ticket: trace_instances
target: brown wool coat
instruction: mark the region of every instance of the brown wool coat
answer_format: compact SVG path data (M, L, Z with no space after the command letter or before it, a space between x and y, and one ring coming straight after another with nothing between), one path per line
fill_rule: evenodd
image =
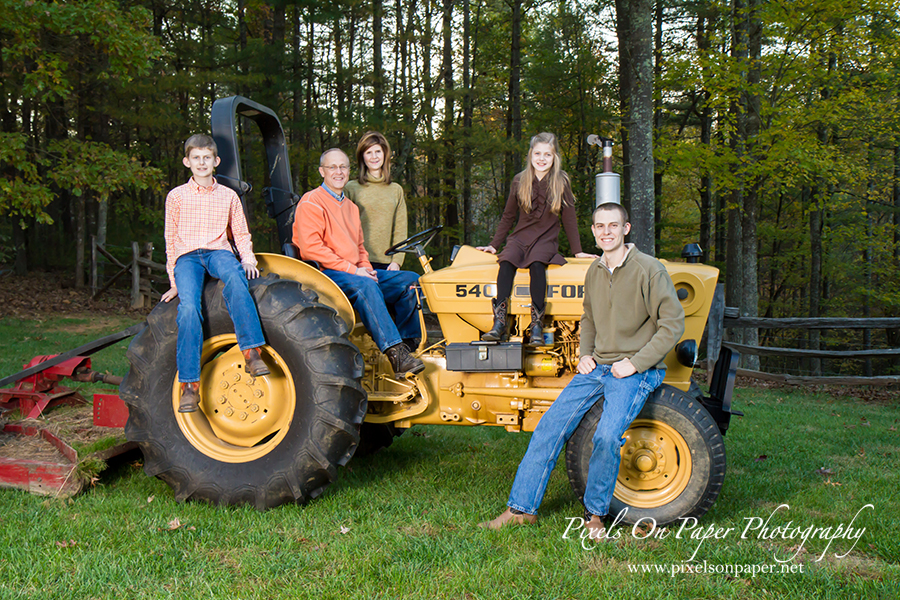
M518 268L526 268L533 262L561 265L566 263L565 259L560 255L558 239L561 221L565 229L573 254L581 253L582 249L579 236L574 205L574 197L568 182L564 188L563 203L559 216L553 213L548 202L548 176L542 180L534 179L532 185L532 209L528 214L520 209L517 196L518 187L521 176L520 172L513 180L503 215L490 245L498 249L506 237L506 246L498 256L498 260L509 262ZM511 234L507 235L518 216L518 221Z

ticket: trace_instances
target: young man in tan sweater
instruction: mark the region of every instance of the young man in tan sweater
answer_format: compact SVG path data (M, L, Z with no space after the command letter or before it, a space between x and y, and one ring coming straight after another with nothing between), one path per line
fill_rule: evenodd
M593 214L592 232L603 255L591 264L585 278L584 313L581 320L580 356L576 374L538 423L516 475L505 512L480 526L496 530L507 524L530 524L536 522L536 514L560 451L590 408L602 398L603 412L594 435L584 498L586 527L592 540L603 540L605 531L602 519L607 515L619 468L622 436L639 413L649 395L663 380L665 372L664 358L684 333L684 313L669 275L662 263L623 241L630 229L627 212L620 204L606 203L596 208Z

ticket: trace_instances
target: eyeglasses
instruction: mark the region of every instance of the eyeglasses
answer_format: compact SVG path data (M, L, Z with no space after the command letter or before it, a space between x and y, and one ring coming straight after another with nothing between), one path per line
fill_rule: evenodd
M339 171L345 171L349 172L350 168L349 165L329 165L321 167L330 172Z

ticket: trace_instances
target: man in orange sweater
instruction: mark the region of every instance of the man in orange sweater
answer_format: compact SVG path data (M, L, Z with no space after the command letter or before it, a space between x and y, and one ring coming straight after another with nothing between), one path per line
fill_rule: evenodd
M297 207L293 225L293 241L304 259L317 261L323 270L346 294L379 348L388 358L397 376L421 372L425 367L424 363L410 354L408 341L422 336L416 308L417 300L413 287L417 281L417 275L409 271L374 271L365 249L358 207L342 193L349 178L349 159L343 151L333 148L324 152L320 159L319 173L323 178L323 185L303 195ZM395 325L387 306L392 307L397 320Z

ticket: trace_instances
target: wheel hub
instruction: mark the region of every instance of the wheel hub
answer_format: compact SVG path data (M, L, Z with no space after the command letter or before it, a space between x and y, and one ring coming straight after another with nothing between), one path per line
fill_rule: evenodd
M205 366L202 379L210 378L210 384L204 387L212 388L201 403L201 408L207 416L211 427L219 438L236 445L250 447L271 433L273 425L277 427L277 419L269 418L270 413L276 408L269 403L272 396L266 377L255 378L245 372L243 366L243 358L239 352L232 350L218 357Z
M261 356L270 370L270 375L255 378L244 371L244 359L233 334L214 336L205 341L201 355L200 410L192 413L178 413L177 408L180 398L180 386L176 380L173 387L173 410L180 429L193 446L205 454L223 462L244 462L264 456L282 440L290 427L296 406L296 392L289 368L277 352L268 345L260 349Z
M642 419L634 421L625 434L625 443L621 450L621 460L615 493L616 497L630 505L641 508L650 508L663 505L674 499L684 490L690 478L692 467L690 452L686 442L679 432L664 422Z

